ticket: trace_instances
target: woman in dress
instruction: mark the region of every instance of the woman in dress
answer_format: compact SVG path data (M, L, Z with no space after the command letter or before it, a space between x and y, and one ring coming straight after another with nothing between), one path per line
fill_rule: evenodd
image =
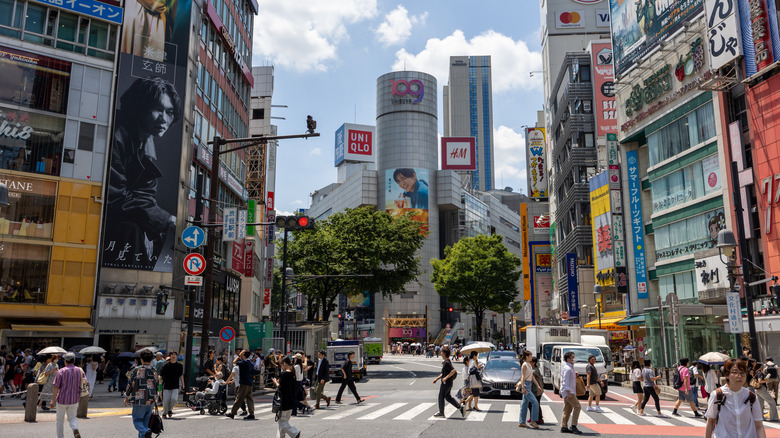
M709 397L717 388L719 385L718 378L716 370L707 364L702 364L702 371L704 374L705 380L705 384L704 388Z
M85 370L86 378L89 384L89 395L91 399L96 382L98 363L92 356L88 356L86 360L85 366Z
M58 355L54 354L46 358L46 363L41 366L41 372L46 376L46 380L43 384L43 386L39 395L38 405L42 410L47 411L50 409L41 404L47 400L52 400L53 392L53 385L58 368L57 361L58 363ZM51 408L56 407L52 405Z

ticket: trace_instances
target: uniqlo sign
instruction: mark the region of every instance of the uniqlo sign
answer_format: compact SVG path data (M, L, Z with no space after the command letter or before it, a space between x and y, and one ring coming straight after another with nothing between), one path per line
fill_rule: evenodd
M375 128L373 126L344 123L336 132L335 139L335 166L345 161L352 162L374 162L374 157L373 140Z

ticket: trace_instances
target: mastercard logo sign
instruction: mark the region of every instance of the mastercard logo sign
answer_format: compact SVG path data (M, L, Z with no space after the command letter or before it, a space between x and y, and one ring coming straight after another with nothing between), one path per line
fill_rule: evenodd
M580 13L576 12L562 12L559 17L560 22L564 24L576 24L580 23L581 19Z

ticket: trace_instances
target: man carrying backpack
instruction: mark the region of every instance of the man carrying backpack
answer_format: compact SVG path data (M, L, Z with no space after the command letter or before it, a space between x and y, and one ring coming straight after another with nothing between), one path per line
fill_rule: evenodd
M775 400L775 403L777 403L778 397L778 384L780 380L778 377L778 371L776 365L771 358L767 358L765 366L765 373L767 377L767 389Z
M691 384L691 376L688 368L689 358L681 358L677 371L674 376L674 386L678 391L678 397L673 410L672 415L677 416L681 416L677 411L683 401L688 402L695 417L701 417L701 415L696 408L694 401L695 394L693 392Z

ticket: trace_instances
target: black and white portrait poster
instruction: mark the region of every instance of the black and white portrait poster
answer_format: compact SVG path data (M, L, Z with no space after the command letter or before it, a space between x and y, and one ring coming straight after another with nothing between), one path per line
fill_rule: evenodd
M186 87L186 70L191 4L191 0L128 0L125 4L125 11L117 87L117 106L111 151L102 265L106 267L166 272L172 272L176 224L179 172L183 142L182 103L185 99Z

